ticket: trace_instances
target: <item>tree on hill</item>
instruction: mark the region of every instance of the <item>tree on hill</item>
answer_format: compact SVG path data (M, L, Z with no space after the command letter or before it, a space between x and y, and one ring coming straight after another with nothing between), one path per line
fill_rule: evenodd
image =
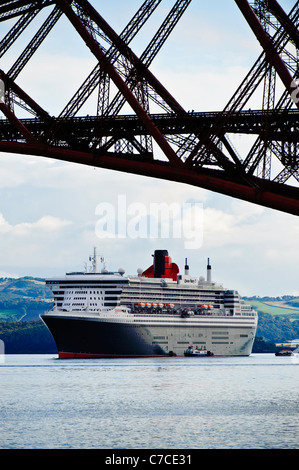
M258 322L257 335L262 337L268 341L273 342L283 342L287 341L292 340L299 337L299 320L292 321L287 317L274 316L263 312L258 312L258 316L259 318Z
M0 339L4 342L5 354L39 354L56 353L57 349L53 337L45 325L40 321L34 321L30 322L18 322L12 323L4 322L0 322Z

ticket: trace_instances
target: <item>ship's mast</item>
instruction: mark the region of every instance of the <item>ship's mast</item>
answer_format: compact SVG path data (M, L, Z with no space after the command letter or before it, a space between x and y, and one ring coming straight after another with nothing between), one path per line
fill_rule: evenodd
M94 253L92 258L90 258L92 262L92 271L90 272L94 273L97 273L97 260L96 247L94 247Z

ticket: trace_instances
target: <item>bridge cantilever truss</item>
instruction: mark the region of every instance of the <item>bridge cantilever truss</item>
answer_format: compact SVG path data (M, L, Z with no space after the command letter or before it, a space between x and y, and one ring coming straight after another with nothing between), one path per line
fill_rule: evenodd
M163 0L146 0L119 36L88 0L13 0L1 2L0 21L10 20L11 29L5 34L0 44L0 56L3 63L18 39L30 33L32 38L13 63L6 69L0 65L0 109L5 117L0 122L0 151L42 156L191 184L299 216L299 64L299 1L287 14L276 0L235 0L236 13L241 12L261 45L262 52L224 109L213 112L187 112L150 71L151 63L190 4L192 0L177 0L151 41L139 57L128 46ZM18 83L18 78L25 67L29 67L31 58L62 17L66 17L96 59L96 64L72 98L56 117L48 113ZM246 153L236 150L231 141L235 134L250 135L254 142ZM95 96L96 91L95 116L80 116L79 112L88 99ZM262 88L262 101L259 109L249 109L250 99ZM47 18L34 30L41 13ZM131 115L124 114L125 104L130 105Z

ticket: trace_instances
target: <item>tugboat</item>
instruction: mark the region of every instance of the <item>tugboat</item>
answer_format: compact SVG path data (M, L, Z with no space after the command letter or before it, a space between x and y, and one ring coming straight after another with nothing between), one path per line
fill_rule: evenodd
M293 356L294 354L298 354L299 352L299 347L297 348L296 349L292 351L293 350L281 350L276 352L275 355L276 356Z
M206 348L200 348L193 346L189 346L185 352L184 350L184 356L189 357L207 357L215 355L211 352L206 350Z
M293 354L294 353L290 350L279 350L281 351L277 351L275 354L275 356L292 356Z

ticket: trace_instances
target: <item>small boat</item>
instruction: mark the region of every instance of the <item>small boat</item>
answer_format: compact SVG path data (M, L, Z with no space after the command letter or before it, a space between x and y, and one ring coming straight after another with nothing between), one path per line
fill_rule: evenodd
M276 352L275 355L278 356L292 356L299 353L299 347L298 347L294 350L281 350Z
M293 356L293 352L290 350L280 350L279 352L278 350L275 354L275 356Z
M189 357L206 357L215 355L212 352L208 351L204 348L200 348L193 346L189 346L185 352L184 350L184 356Z

